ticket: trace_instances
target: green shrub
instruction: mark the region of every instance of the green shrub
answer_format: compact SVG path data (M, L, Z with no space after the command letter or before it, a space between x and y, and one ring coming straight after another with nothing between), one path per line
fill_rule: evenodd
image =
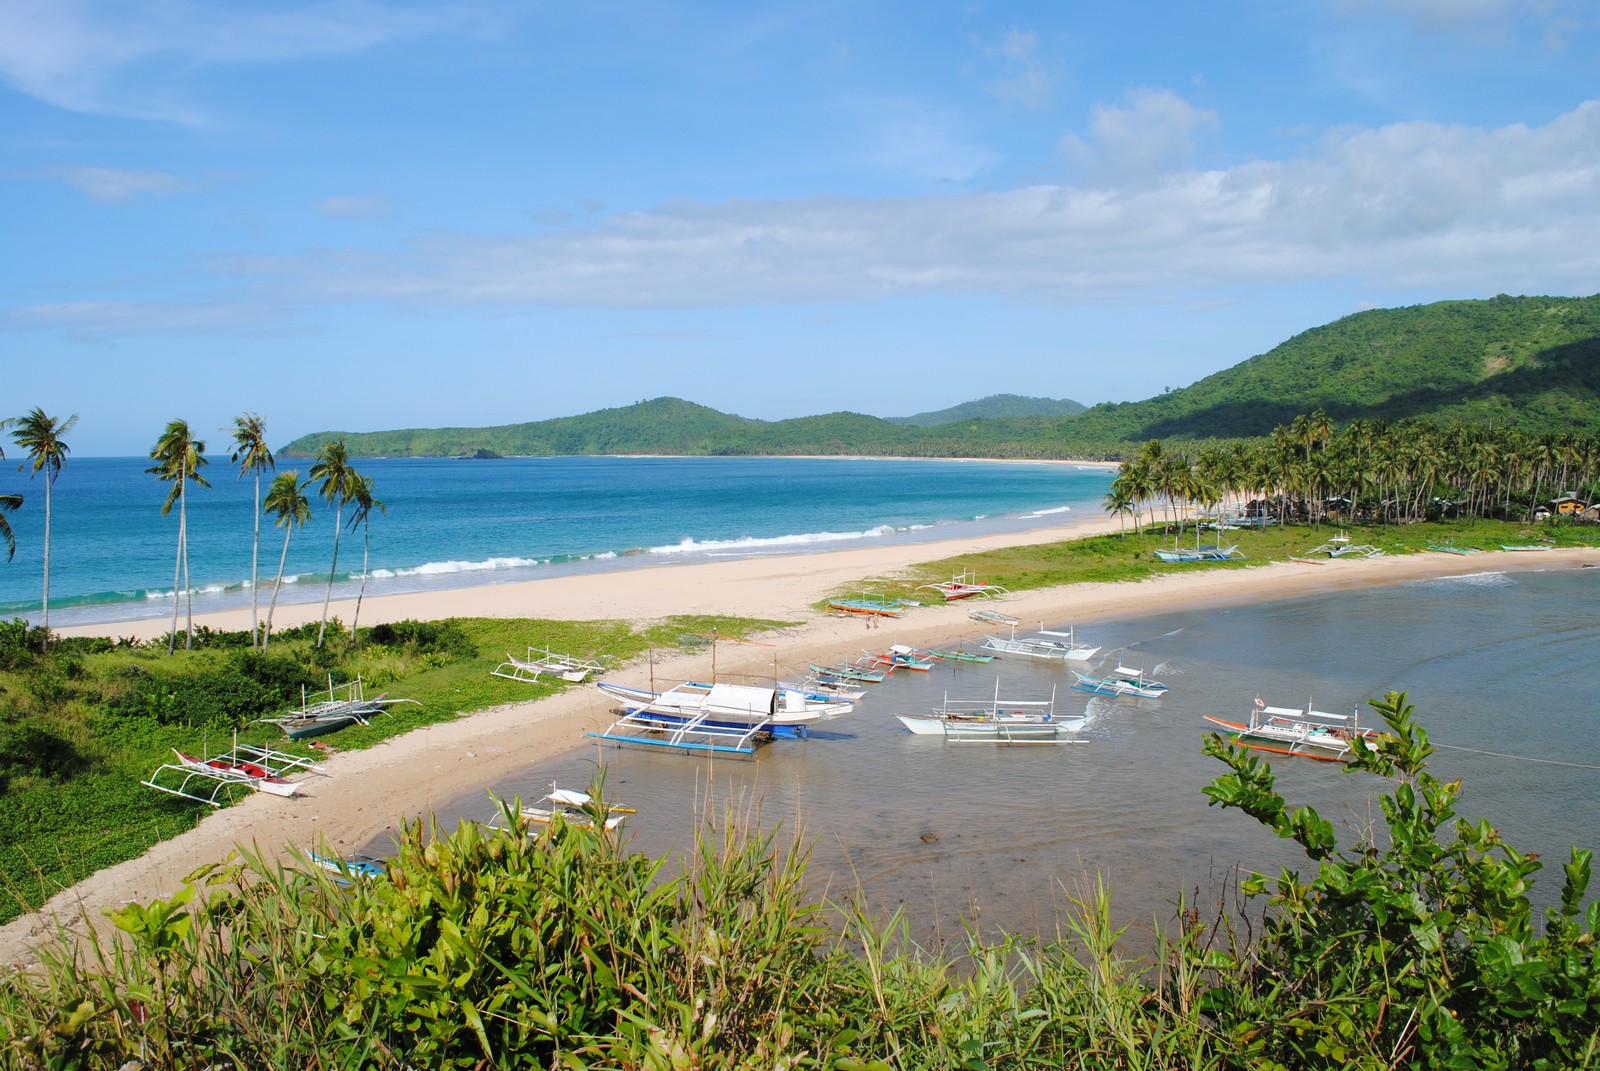
M475 657L477 650L458 622L448 619L439 621L406 620L378 625L363 631L363 641L388 647L403 648L420 653L446 654L458 659Z

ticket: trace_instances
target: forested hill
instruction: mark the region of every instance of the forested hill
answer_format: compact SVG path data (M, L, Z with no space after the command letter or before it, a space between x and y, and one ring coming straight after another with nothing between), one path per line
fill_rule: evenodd
M1334 420L1424 418L1514 428L1535 435L1600 429L1600 297L1501 297L1488 300L1467 300L1357 313L1297 335L1267 352L1185 387L1142 402L1096 405L1074 420L1069 435L1075 442L1259 436L1319 408Z
M576 454L868 454L892 456L1115 457L1144 440L1256 437L1321 408L1333 420L1423 418L1518 429L1531 435L1600 431L1600 297L1503 297L1361 312L1299 334L1263 354L1183 388L1140 402L1102 404L1070 415L1038 415L1037 408L1078 404L999 395L942 411L893 420L845 412L770 422L737 417L672 397L570 417L490 428L438 428L359 433L329 431L299 438L279 451L285 457L311 456L326 442L341 437L355 456L565 455Z
M305 436L280 449L279 456L288 458L313 456L325 442L342 438L353 456L470 456L483 451L506 456L623 454L704 455L795 455L970 456L1040 458L1059 456L1060 428L1069 417L966 418L925 428L856 413L844 412L770 422L738 417L670 396L572 417L486 428L412 429L362 433L331 431Z
M1068 416L1083 412L1088 407L1074 400L1026 397L1012 394L1000 394L961 404L937 411L921 413L908 417L886 418L891 423L930 427L967 420L1011 417Z

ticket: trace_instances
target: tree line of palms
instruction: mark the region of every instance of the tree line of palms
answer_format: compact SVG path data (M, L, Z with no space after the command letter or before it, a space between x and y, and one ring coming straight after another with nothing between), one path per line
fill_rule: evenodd
M1440 517L1528 519L1539 505L1559 495L1593 490L1600 482L1600 437L1582 434L1531 436L1513 429L1480 427L1454 422L1439 426L1425 421L1353 420L1339 427L1320 410L1278 427L1267 438L1175 445L1152 439L1122 465L1103 504L1113 514L1133 517L1136 528L1160 518L1180 524L1191 511L1243 510L1251 503L1278 521L1322 522L1333 517L1395 524Z
M275 460L267 444L265 419L249 411L234 419L232 461L239 466L239 477L253 476L255 487L252 535L252 645L267 650L277 598L282 586L290 536L312 518L307 488L318 482L317 494L335 508L333 557L316 645L323 644L343 528L361 528L364 540L361 584L351 628L354 635L365 588L370 556L370 520L373 512L387 513L385 505L373 496L373 481L353 468L342 440L326 444L304 481L296 470L275 474L263 503L260 478L268 470L276 471ZM193 647L192 592L188 571L187 499L190 486L210 487L200 471L208 464L205 442L196 438L186 420L170 420L148 455L152 465L146 471L171 487L160 511L166 517L177 504L179 517L174 568L174 599L168 653L175 652L179 606L186 606L185 648ZM20 417L0 419L0 429L11 428L14 442L27 454L33 473L45 472L45 500L41 626L48 641L52 488L70 451L64 437L76 425L77 414L60 421L37 408ZM264 626L259 616L259 569L260 519L264 512L285 532L278 571ZM22 507L24 499L20 493L0 495L0 539L12 560L16 547L15 533L4 514ZM348 526L343 521L345 506L352 506Z

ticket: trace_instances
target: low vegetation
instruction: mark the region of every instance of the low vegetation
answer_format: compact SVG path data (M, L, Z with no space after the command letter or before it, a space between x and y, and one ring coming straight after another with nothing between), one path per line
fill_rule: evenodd
M250 634L195 630L195 648L167 658L168 637L152 642L56 637L45 647L45 631L20 620L0 624L0 829L1 922L13 918L95 871L141 854L150 846L193 827L210 806L156 792L140 783L177 748L209 756L239 743L266 745L307 756L314 752L256 719L278 715L329 687L361 678L369 696L381 692L417 701L323 739L342 749L364 747L410 729L511 701L538 698L570 685L515 683L489 675L507 652L522 654L530 643L623 664L651 649L705 643L705 633L739 636L780 622L681 616L641 631L625 623L453 618L436 622L405 621L361 629L358 643L335 620L324 647L315 647L318 624L274 634L267 652L250 649Z
M1242 905L1207 915L1183 904L1151 957L1125 957L1102 893L1080 904L1051 942L971 939L963 954L929 955L909 945L899 919L876 920L806 895L804 850L732 818L707 829L677 868L634 852L614 837L558 822L540 838L464 824L452 833L412 825L384 876L347 883L248 856L200 869L175 897L110 912L120 933L77 951L65 942L47 951L39 971L0 982L0 1042L12 1067L494 1068L540 1067L922 1069L1138 1068L1574 1068L1594 1065L1600 1052L1600 978L1594 953L1600 905L1586 902L1592 855L1575 849L1564 867L1560 904L1537 917L1527 893L1542 864L1501 841L1491 825L1454 820L1461 784L1439 782L1426 769L1431 747L1403 694L1373 703L1392 733L1374 748L1358 747L1351 773L1388 779L1378 829L1343 847L1324 818L1277 795L1270 766L1213 736L1205 746L1227 769L1206 791L1214 804L1240 810L1305 849L1306 869L1244 880Z

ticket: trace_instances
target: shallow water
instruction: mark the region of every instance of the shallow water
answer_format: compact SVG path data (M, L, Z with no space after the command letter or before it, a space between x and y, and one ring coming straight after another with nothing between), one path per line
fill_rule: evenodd
M1490 817L1515 847L1542 852L1549 865L1535 891L1541 904L1555 901L1568 848L1600 843L1600 744L1587 685L1600 626L1595 600L1600 570L1468 575L1219 611L1186 612L1079 627L1078 639L1104 646L1094 665L1139 664L1172 687L1162 700L1111 699L1069 690L1071 671L1013 659L893 675L848 714L800 741L775 741L752 759L711 758L605 746L584 746L491 787L502 796L539 797L550 785L585 786L604 762L607 798L639 809L625 827L636 848L672 856L691 845L695 829L732 807L802 835L814 846L810 880L837 899L863 898L878 915L904 906L919 941L962 941L962 922L1049 937L1070 897L1083 895L1101 874L1112 886L1116 918L1137 925L1170 918L1180 893L1214 904L1234 866L1274 873L1280 865L1304 866L1303 857L1241 813L1209 807L1200 789L1225 768L1200 753L1208 713L1242 717L1257 694L1270 704L1346 712L1391 689L1406 690L1440 751L1432 763L1437 776L1464 779L1463 815ZM991 696L997 678L1010 698L1057 697L1057 710L1090 714L1081 745L1005 747L913 736L892 717L952 699ZM1312 803L1348 838L1380 818L1375 801L1385 783L1326 762L1280 758L1278 788L1293 804ZM481 791L439 810L441 819L488 817L491 803Z

